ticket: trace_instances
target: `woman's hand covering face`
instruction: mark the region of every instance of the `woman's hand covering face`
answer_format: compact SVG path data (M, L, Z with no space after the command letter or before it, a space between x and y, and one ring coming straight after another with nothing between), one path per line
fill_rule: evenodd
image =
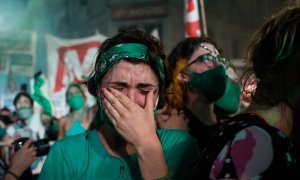
M101 89L103 96L103 100L105 112L108 116L118 132L125 140L132 144L136 147L147 141L146 139L154 136L152 135L156 135L156 124L154 118L153 109L155 104L154 97L157 92L156 90L153 90L147 94L145 107L143 108L129 99L128 97L117 90L110 88L103 88Z

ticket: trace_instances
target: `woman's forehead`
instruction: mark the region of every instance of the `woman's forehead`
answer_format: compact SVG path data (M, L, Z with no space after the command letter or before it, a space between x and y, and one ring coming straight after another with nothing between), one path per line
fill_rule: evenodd
M74 93L77 92L75 93L79 92L81 93L81 92L80 88L76 86L73 86L69 88L67 93L69 94L70 93Z
M213 45L209 43L202 43L204 46L208 48L209 50L208 50L200 46L197 47L191 56L191 59L190 57L189 62L191 62L200 56L206 54L210 52L208 51L210 50L211 52L215 52L215 49L214 45Z
M30 105L31 105L31 102L29 98L25 96L21 95L23 96L19 96L21 97L18 99L16 103L17 105L20 104L25 104L23 103Z
M27 97L23 95L21 96L20 97L17 102L22 102L26 101L30 102L30 99Z
M158 79L157 77L151 68L148 64L142 63L135 64L122 60L120 62L115 65L112 69L110 69L104 77L103 80L104 83L114 81L132 83L144 82L145 83L150 83L154 85L158 85Z

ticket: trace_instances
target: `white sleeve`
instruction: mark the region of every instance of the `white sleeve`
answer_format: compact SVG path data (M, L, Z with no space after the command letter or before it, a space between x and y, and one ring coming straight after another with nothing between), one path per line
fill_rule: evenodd
M13 126L15 125L11 125L7 127L7 132L6 130L7 135L11 136L9 137L14 137L14 135L16 131L15 127Z

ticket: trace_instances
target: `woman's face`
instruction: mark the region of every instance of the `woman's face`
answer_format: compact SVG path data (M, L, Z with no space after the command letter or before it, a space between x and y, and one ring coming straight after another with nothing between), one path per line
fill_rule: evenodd
M140 106L144 108L147 94L155 89L158 90L159 81L157 77L149 65L145 64L133 64L123 60L122 60L114 66L103 78L100 88L109 88L107 87L113 88L121 92L134 102ZM153 100L155 102L158 93L157 92Z
M83 96L82 92L81 91L78 87L74 86L73 86L69 88L67 94L67 99L68 99L73 96L75 95L79 95Z
M192 64L186 68L188 69L187 70L194 72L201 73L213 68L214 66L214 65L213 61L202 62L198 61L198 62L193 63L198 57L205 54L209 53L209 51L201 47L198 47L193 53L191 56L191 57L188 62L189 63L187 64ZM207 43L201 43L205 45L210 51L214 52L215 47L211 44Z
M20 97L16 103L16 109L19 109L25 107L31 107L32 106L31 102L27 97L22 95L21 97L20 95Z

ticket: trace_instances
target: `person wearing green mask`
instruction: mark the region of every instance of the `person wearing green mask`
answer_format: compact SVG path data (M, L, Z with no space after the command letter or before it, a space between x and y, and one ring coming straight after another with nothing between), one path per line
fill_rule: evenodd
M239 107L240 91L240 86L237 82L237 77L229 63L229 61L220 55L221 50L213 39L207 36L195 37L187 38L178 43L171 52L168 58L170 62L172 71L172 82L168 88L167 105L163 109L159 110L158 122L159 128L183 129L188 130L192 136L196 138L200 151L206 146L210 137L218 127L225 114L226 116L237 111Z
M34 102L32 98L28 93L24 92L19 92L16 96L13 102L15 107L16 114L18 121L13 124L8 126L7 129L7 135L11 140L10 142L22 137L30 137L34 140L45 137L45 128L41 122L40 119L40 115L39 113L34 111L33 106L34 106Z
M2 107L4 108L0 109L0 140L4 141L7 139L3 138L6 136L6 131L8 126L13 123L11 116L12 116L12 112L6 107Z
M87 86L90 93L98 98L100 114L96 124L96 129L90 131L83 134L65 138L56 142L52 147L38 179L150 179L187 179L190 172L190 168L198 158L199 154L195 141L185 130L156 130L155 114L157 107L163 107L165 90L169 83L168 65L161 43L153 37L140 30L122 30L115 36L105 41L99 49L93 72L87 82Z
M82 84L78 83L73 83L68 86L68 87L66 91L66 101L70 109L70 112L66 115L59 119L58 130L58 139L60 139L66 136L70 136L78 134L83 133L88 129L93 119L88 107L85 104L86 99Z

